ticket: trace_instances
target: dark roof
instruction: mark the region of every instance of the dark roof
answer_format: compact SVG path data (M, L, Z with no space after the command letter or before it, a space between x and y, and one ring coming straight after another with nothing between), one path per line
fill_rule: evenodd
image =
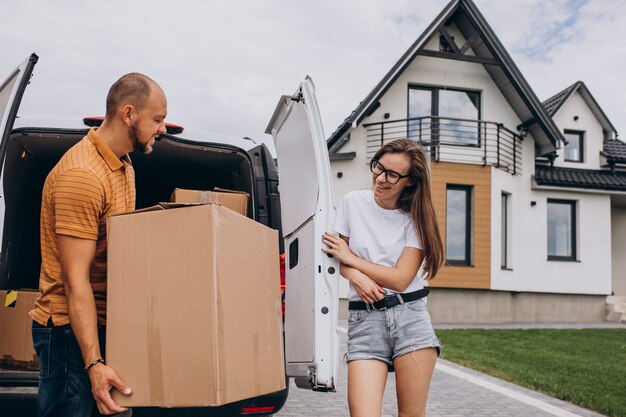
M581 82L579 81L551 97L542 103L544 107L550 116L554 116L554 115L562 105L570 96L576 89Z
M440 27L450 21L455 23L467 40L478 34L483 43L474 42L472 47L477 59L495 60L498 65L482 64L526 128L536 141L540 155L554 151L559 140L563 139L561 133L545 110L513 61L480 12L471 0L452 0L385 76L328 139L328 146L331 147L347 135L354 123L358 124L371 113L381 98L420 52L426 43Z
M616 139L611 139L603 141L603 154L607 157L618 163L626 163L626 144L620 140Z
M552 118L567 100L577 91L579 92L581 96L596 118L606 132L613 132L617 134L616 130L604 112L587 87L582 81L577 81L577 82L543 102L543 106Z
M566 168L544 166L536 165L534 179L538 186L550 186L604 190L619 191L626 191L626 172L611 172L607 170L589 170Z

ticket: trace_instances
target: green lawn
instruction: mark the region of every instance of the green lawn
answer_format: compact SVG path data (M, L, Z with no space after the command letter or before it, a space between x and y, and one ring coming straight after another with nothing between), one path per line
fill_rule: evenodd
M626 416L626 329L440 329L436 332L442 342L446 359L555 397L610 416Z

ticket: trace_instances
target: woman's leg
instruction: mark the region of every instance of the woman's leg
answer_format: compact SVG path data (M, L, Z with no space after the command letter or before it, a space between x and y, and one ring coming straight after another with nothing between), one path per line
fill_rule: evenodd
M436 348L426 348L407 353L394 359L394 365L396 377L396 386L399 417L421 417L426 415L426 406L429 388L433 373L437 357L437 352Z
M353 360L348 363L348 400L351 417L381 417L383 396L388 372L388 364L378 360L372 359L370 360Z

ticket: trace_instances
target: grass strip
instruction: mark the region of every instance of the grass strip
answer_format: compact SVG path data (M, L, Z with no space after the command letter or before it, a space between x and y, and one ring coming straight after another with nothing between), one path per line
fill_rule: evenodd
M517 384L610 416L626 416L626 329L439 329L435 330L444 347L444 358L451 361Z

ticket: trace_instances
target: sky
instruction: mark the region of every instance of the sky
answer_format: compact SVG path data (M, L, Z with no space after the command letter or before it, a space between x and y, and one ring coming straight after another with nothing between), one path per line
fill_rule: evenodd
M105 96L111 84L126 72L143 72L158 82L167 93L169 114L166 121L193 129L266 141L271 139L264 132L280 96L293 93L306 74L313 78L325 132L327 138L376 85L447 4L447 0L324 0L310 1L280 0L112 0L102 1L82 0L0 0L0 80L34 51L40 58L20 109L20 118L70 119L104 114ZM626 137L626 0L474 0L541 102L579 80L583 80L622 137Z

